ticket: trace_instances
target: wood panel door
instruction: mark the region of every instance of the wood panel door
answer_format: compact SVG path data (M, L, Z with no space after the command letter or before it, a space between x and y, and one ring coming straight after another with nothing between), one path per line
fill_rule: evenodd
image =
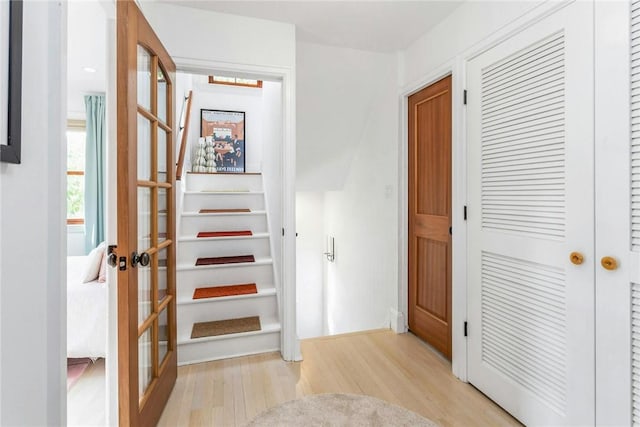
M175 280L175 229L174 110L174 89L175 65L155 34L133 1L117 1L117 59L118 219L118 254L119 258L118 293L119 421L122 426L154 426L158 421L175 382L177 374Z
M575 1L471 59L467 65L468 241L468 380L526 425L593 425L595 421L594 272L594 151L593 4Z
M451 75L409 97L408 117L409 141L409 309L409 329L451 360L451 188Z

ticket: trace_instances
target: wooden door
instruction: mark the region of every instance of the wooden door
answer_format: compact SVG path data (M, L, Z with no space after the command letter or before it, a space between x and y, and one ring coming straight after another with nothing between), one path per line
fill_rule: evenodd
M177 373L175 280L175 229L174 110L174 89L175 65L133 1L117 1L117 56L118 220L118 255L119 259L118 290L119 416L121 426L151 426L156 424L174 385Z
M594 156L593 3L574 2L506 39L469 61L467 68L468 238L468 377L470 382L526 425L593 425L595 421L594 292Z
M409 237L409 329L434 347L451 360L451 178L451 77L449 76L409 97Z

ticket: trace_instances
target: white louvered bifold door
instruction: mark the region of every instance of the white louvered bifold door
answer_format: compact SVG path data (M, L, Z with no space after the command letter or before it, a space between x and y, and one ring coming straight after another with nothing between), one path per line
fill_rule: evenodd
M594 183L593 88L593 5L576 1L470 60L467 67L468 217L468 342L469 346L468 377L470 382L527 425L589 425L594 423ZM569 255L575 251L584 255L583 265L573 265Z
M629 69L630 73L624 82L630 84L630 98L625 99L629 106L628 113L620 116L630 122L630 148L627 152L630 157L624 159L629 168L624 170L626 179L630 174L630 190L627 185L629 181L623 182L627 195L630 195L630 208L626 219L630 217L630 223L631 230L626 234L630 237L623 242L630 247L629 267L620 269L617 275L602 271L599 276L606 276L617 281L619 275L624 275L629 280L623 280L624 284L630 286L630 290L625 287L623 292L617 292L609 298L616 297L615 305L628 307L626 296L630 299L631 313L623 318L628 322L630 328L620 327L614 323L614 316L609 317L613 320L607 323L608 329L614 331L613 339L617 341L612 343L616 347L617 353L621 353L626 356L629 347L631 347L631 416L633 425L640 425L640 0L632 0L630 8L630 26L628 36L630 46ZM628 390L626 380L614 367L609 375L615 379L615 384L619 390ZM621 403L626 404L627 400L625 395ZM627 333L631 338L629 344ZM627 368L626 362L623 366Z

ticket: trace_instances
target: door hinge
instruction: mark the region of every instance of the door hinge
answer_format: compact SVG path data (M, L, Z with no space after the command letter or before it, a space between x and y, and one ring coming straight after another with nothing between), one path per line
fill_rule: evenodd
M467 207L465 204L463 212L464 219L466 222L467 218Z
M282 230L282 236L285 236L285 231L283 227Z
M463 92L463 104L466 105L467 105L467 92L466 88Z
M464 337L467 337L468 335L468 324L466 320L464 323Z

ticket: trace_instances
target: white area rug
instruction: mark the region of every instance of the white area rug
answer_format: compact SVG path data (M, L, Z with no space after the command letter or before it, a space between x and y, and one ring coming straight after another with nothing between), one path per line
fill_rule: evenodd
M256 416L247 426L253 427L294 426L394 426L437 427L435 423L413 412L373 397L349 394L323 394L307 396L301 399L287 402L281 405L267 410Z

